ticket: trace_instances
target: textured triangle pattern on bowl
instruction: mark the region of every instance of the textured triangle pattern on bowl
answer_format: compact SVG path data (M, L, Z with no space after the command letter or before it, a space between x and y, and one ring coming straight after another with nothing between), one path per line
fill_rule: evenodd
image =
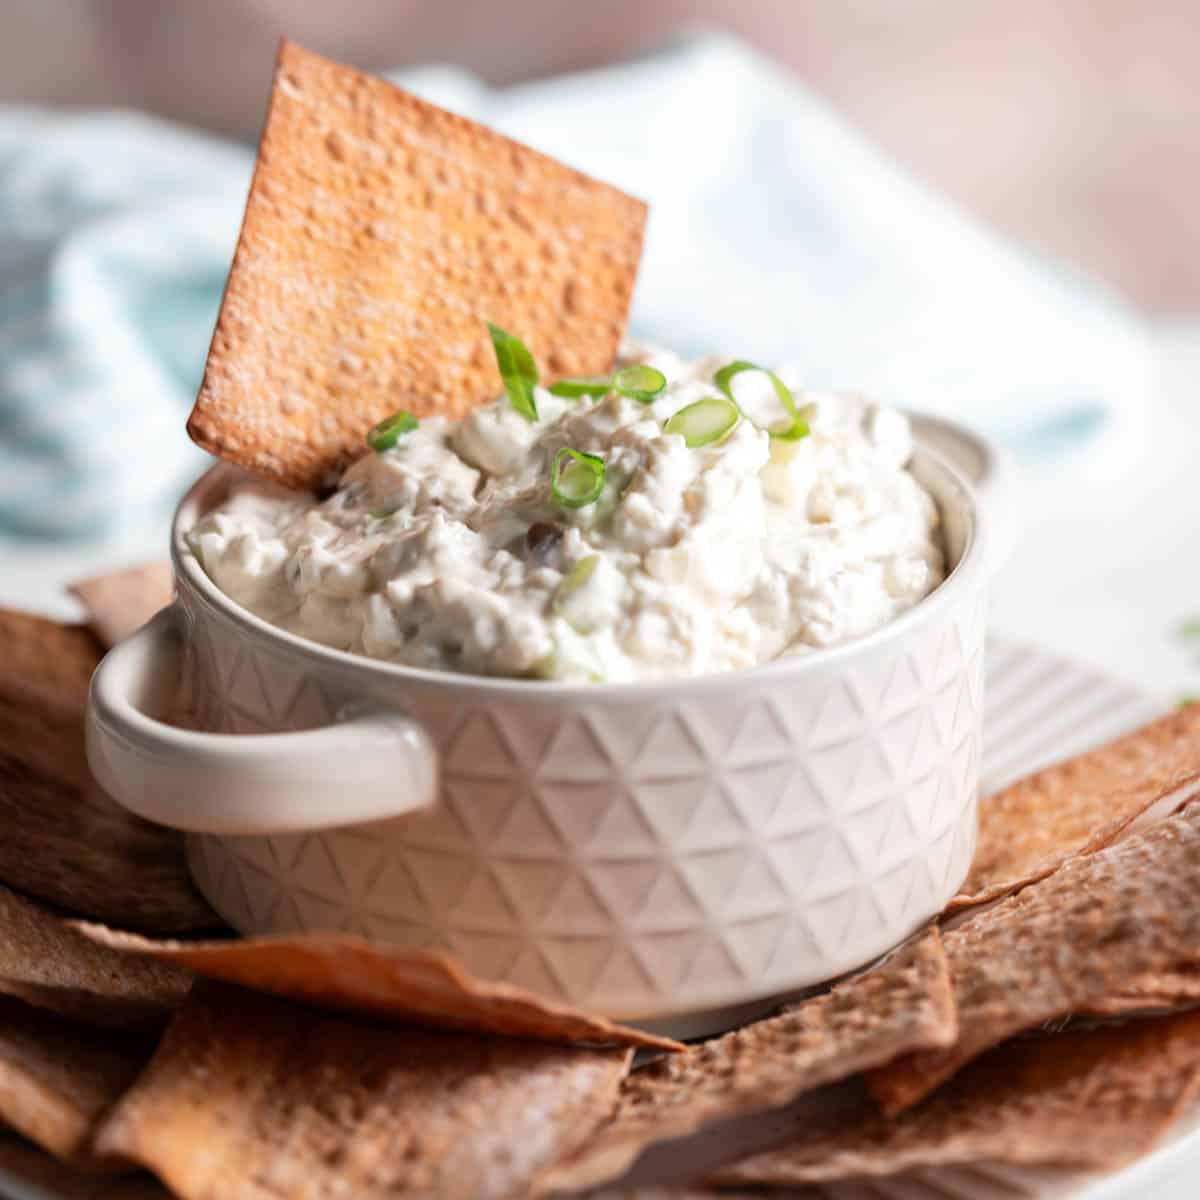
M977 595L950 615L825 668L796 674L742 676L735 686L688 689L643 701L598 692L595 700L556 703L547 689L474 691L462 681L389 680L383 698L422 721L437 743L443 771L440 801L432 812L369 825L278 836L189 838L189 863L199 887L223 916L244 933L339 929L402 945L450 949L473 973L535 989L550 997L630 1019L713 1009L800 989L840 974L887 950L940 908L963 877L973 852L983 695L984 609ZM247 733L303 728L329 722L356 692L352 673L326 674L269 637L248 637L209 615L192 623L187 658L194 719L202 729Z

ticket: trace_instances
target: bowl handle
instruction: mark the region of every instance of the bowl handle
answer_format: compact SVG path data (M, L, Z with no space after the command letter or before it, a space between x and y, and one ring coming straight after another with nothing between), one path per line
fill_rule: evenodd
M103 789L125 808L152 821L189 832L239 835L301 832L390 818L431 807L437 792L437 757L429 737L417 721L379 706L348 709L326 727L278 734L218 734L180 728L155 719L136 705L149 695L165 696L178 679L183 641L182 614L177 602L108 653L92 677L87 710L87 755L92 772Z

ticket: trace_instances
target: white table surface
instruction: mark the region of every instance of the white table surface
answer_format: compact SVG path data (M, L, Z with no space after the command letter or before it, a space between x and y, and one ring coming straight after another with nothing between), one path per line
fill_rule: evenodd
M1200 692L1200 638L1184 639L1180 627L1189 619L1200 618L1200 325L1156 326L1154 340L1158 377L1156 391L1146 407L1096 449L1060 470L1024 475L1021 494L1021 535L1015 552L996 582L992 610L995 629L1089 662L1168 700Z

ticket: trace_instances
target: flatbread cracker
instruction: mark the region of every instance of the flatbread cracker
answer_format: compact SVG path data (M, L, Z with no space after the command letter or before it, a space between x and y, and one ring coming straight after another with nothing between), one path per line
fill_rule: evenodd
M149 932L173 933L220 929L224 926L193 886L185 864L182 835L132 816L113 802L94 782L87 765L84 744L85 688L43 686L45 675L14 673L10 663L0 660L0 829L0 883L80 915Z
M103 652L103 646L87 626L58 623L34 614L0 608L0 679L20 680L25 686L65 699L70 698L82 703L85 698L92 674Z
M859 1119L800 1128L794 1141L719 1170L713 1183L785 1187L849 1177L891 1175L914 1167L993 1162L1116 1169L1150 1151L1184 1109L1200 1086L1200 1013L1191 1013L1104 1028L1017 1039L983 1057L925 1101L893 1121L864 1105Z
M82 602L88 614L88 625L106 647L110 647L130 636L160 610L171 602L174 588L172 570L167 562L159 561L139 565L82 580L70 586L68 590Z
M1108 1017L1155 1010L1183 1008L1200 1004L1200 966L1191 970L1183 969L1158 973L1122 981L1114 993L1089 1003L1082 1015Z
M60 1159L79 1156L85 1149L95 1122L127 1087L149 1057L149 1045L121 1038L109 1031L103 1035L6 997L0 997L0 1120Z
M1119 993L1133 980L1145 981L1165 973L1192 970L1200 965L1200 803L1193 803L1178 815L1096 853L1070 861L1050 877L977 914L943 936L961 1029L953 1047L907 1055L868 1076L871 1091L887 1113L894 1114L912 1105L984 1051L1015 1034L1093 1006Z
M981 801L979 839L971 870L959 893L947 906L947 914L1001 897L1050 874L1070 858L1090 853L1112 843L1140 816L1161 800L1191 787L1200 792L1200 705L1188 705L1112 742L1070 760L1038 772Z
M473 979L451 956L439 952L380 946L353 935L320 933L250 938L223 942L157 941L80 923L83 933L105 946L187 967L198 975L301 1001L318 1007L439 1028L501 1034L541 1040L606 1043L681 1051L680 1043L542 998L515 985Z
M645 205L469 120L441 110L379 79L333 63L284 40L240 237L188 433L202 448L288 486L315 488L363 452L366 429L398 409L457 417L502 393L486 322L491 321L526 341L548 381L564 375L600 374L611 369L624 329L641 251Z
M909 1050L951 1045L957 1030L947 965L937 930L931 930L877 966L779 1016L763 1020L632 1073L623 1084L614 1117L572 1159L551 1169L538 1184L545 1191L574 1191L618 1178L649 1145L686 1135L710 1123L785 1104L802 1093L884 1063Z
M325 1016L223 985L201 984L183 1007L147 1070L98 1131L96 1149L146 1165L185 1200L248 1200L297 1195L347 1195L359 1200L410 1195L498 1198L527 1194L529 1182L546 1163L574 1150L609 1113L631 1052L555 1046L511 1039L396 1030Z
M80 1022L100 1026L160 1028L185 995L193 979L187 969L117 952L88 938L59 917L0 886L0 991L36 1007L46 1008Z
M84 1170L72 1163L65 1163L51 1156L17 1135L0 1130L0 1194L7 1196L19 1194L54 1200L171 1200L170 1195L156 1179L146 1173L98 1176L94 1170Z

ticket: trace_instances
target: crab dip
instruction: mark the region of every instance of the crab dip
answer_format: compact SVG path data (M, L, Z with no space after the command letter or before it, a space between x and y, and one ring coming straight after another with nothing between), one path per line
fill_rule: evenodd
M851 396L803 392L798 372L711 359L687 363L659 350L627 353L614 375L536 387L536 370L522 344L492 329L507 395L457 422L399 414L371 430L366 454L345 471L335 492L323 500L265 485L248 485L202 519L190 533L190 547L216 585L241 605L279 627L331 647L414 667L479 674L573 681L648 681L730 671L869 634L921 600L943 579L944 562L936 503L907 469L913 440L904 414Z

